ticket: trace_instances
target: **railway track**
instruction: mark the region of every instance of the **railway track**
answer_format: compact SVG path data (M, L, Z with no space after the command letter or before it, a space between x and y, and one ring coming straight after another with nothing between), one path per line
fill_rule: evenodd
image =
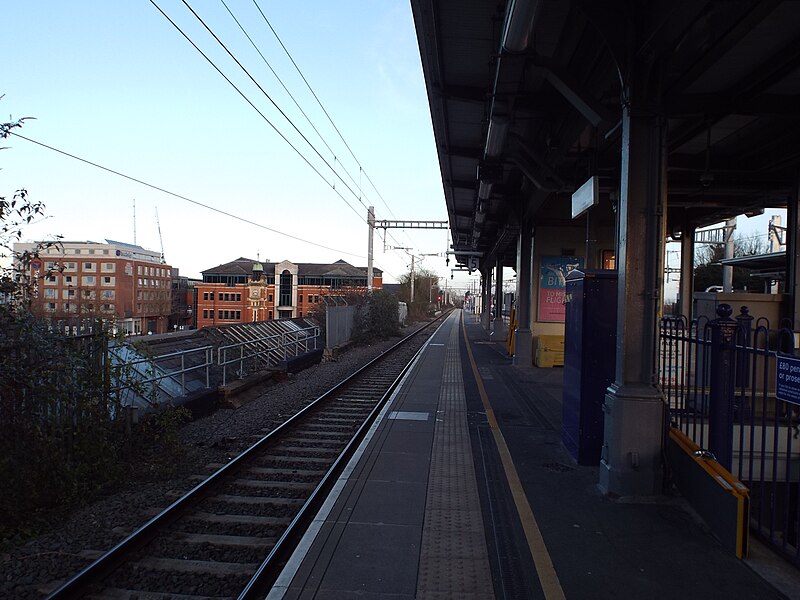
M226 465L221 465L210 477L198 476L202 482L48 596L52 599L89 598L193 600L199 598L263 598L341 472L438 320L407 337L303 409Z

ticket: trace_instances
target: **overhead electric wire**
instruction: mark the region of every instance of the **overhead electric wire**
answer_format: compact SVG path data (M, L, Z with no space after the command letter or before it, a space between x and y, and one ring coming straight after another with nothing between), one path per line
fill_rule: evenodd
M224 0L219 0L247 39L288 95L303 116L322 142L330 152L334 159L334 163L340 164L352 183L358 189L360 194L364 194L363 187L360 182L356 182L354 177L345 166L344 163L337 159L337 154L327 141L308 115L300 105L295 97L255 43L242 24ZM302 73L290 55L288 56L304 80L306 85L310 87ZM288 52L282 42L273 29L273 33L283 48L285 52ZM364 174L369 181L368 176L356 159L354 158L359 167L359 172ZM324 107L322 109L336 130L336 127L331 120ZM346 146L348 145L337 128L337 132ZM381 196L381 198L391 215L391 210ZM317 101L317 103L321 105L313 90L311 91ZM348 149L352 156L352 152L348 146ZM366 207L362 201L362 206ZM271 26L267 20L267 24ZM374 183L373 188L375 189Z
M251 225L289 238L294 240L338 253L345 254L364 259L363 255L345 251L320 244L267 226L190 198L113 169L107 167L25 136L11 131L11 135L84 163L142 185L201 207Z
M362 206L367 207L336 171L325 159L316 148L256 80L227 47L188 3L187 0L182 0L183 3L194 16L248 77L273 105L326 165L330 168L333 174L341 181L354 197L357 197ZM206 60L256 111L292 148L327 184L328 182L324 177L300 151L277 128L249 99L194 42L160 7L154 0L148 0L170 23ZM336 188L334 182L332 189L362 221L367 222L344 197ZM341 137L341 135L333 122L331 122ZM327 111L322 107L328 118ZM342 138L343 141L347 147L346 141ZM348 149L352 153L348 145ZM366 173L362 168L362 172Z
M389 206L369 176L364 169L340 131L301 70L264 13L256 0L252 0L255 6L290 60L305 84L340 138L356 163L385 205L391 216L394 216Z
M392 217L397 218L367 172L363 168L360 162L347 142L337 126L296 62L256 0L252 0L267 25L304 82L323 112L342 141L359 168L360 173L363 173L389 212ZM401 244L392 234L387 232L388 236L395 240L396 243ZM413 241L406 231L406 236L413 245ZM362 189L359 184L359 189Z
M271 96L251 74L249 71L229 49L226 45L196 12L188 2L187 0L182 0L183 3L192 14L239 67L251 81L280 113L297 133L340 181L365 208L368 207L361 202L360 196L356 194L339 174L334 167L329 164L316 147L300 130L293 121L274 100ZM339 194L340 196L355 213L363 220L366 219L361 215ZM171 20L169 21L189 40L188 36ZM149 0L153 5L158 7L154 0ZM199 48L192 41L192 45L199 50ZM207 58L205 54L202 55ZM335 191L335 184L333 188Z
M302 159L319 177L329 185L331 185L324 176L306 157L276 126L271 120L258 109L255 105L222 71L190 38L158 5L154 0L148 0L173 26L206 60L236 91ZM355 209L336 189L334 183L331 187L337 194L357 216L363 220L363 218ZM334 171L337 177L341 178Z
M224 0L220 0L222 4L247 39L277 80L306 120L329 151L336 159L336 153L330 146L291 92L285 84L282 79L266 58L252 38ZM356 184L351 174L345 169L353 183Z

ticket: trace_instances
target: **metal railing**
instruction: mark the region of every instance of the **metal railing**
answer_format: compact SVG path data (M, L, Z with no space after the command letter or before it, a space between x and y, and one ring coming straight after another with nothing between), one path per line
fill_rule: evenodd
M165 395L172 398L186 395L190 390L187 381L187 374L203 370L205 383L203 387L208 388L211 384L211 369L214 365L213 354L214 349L210 346L188 349L155 356L143 356L127 346L110 347L110 366L112 373L110 392L117 394L122 406L126 405L123 393L127 391L128 400L130 405L134 396L141 398L150 404L156 404L161 396ZM139 357L134 359L131 355Z
M317 341L319 337L319 326L312 326L291 331L259 337L219 347L217 351L217 365L222 367L222 384L226 386L228 378L228 369L238 365L235 372L240 380L247 374L257 370L274 366L290 357L298 356L309 351L309 343L313 341L313 350L317 349Z
M751 493L751 531L796 565L800 567L800 404L786 400L787 394L779 382L778 364L796 360L800 372L800 359L794 359L795 343L794 333L789 329L771 330L766 319L753 320L745 306L734 320L729 305L720 305L717 309L718 319L702 319L689 323L684 317L668 317L661 320L659 379L669 410L671 425L679 429L747 486ZM800 395L800 382L796 387Z

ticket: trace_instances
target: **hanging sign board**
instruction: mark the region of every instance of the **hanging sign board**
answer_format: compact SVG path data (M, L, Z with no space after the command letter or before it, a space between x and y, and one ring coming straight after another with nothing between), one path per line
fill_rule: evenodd
M572 218L574 219L582 215L589 209L599 203L599 177L595 175L586 181L572 196Z

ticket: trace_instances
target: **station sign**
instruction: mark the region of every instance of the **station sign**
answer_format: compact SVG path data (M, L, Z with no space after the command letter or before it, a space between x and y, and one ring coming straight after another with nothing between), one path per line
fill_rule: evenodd
M599 203L599 177L595 175L588 179L572 196L572 218L575 219L583 214L591 208Z

